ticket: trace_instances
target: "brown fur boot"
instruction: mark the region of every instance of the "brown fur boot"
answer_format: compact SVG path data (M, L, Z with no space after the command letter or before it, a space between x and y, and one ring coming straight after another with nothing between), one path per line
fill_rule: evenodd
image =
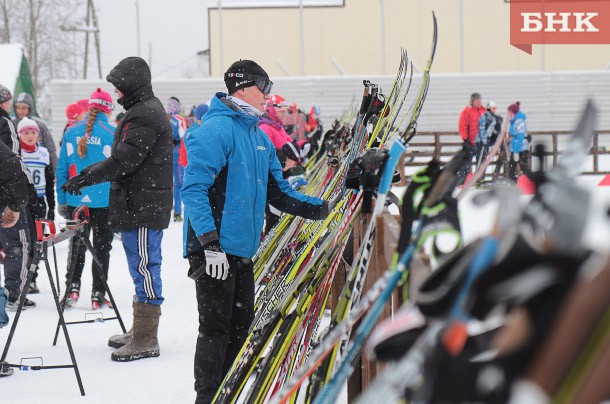
M108 346L114 348L120 348L122 347L131 341L133 334L133 328L127 332L123 334L115 335L111 336L108 341Z
M160 351L157 336L159 322L159 318L161 314L160 306L144 303L134 302L134 317L132 331L132 338L128 343L111 354L111 359L115 361L131 361L139 359L160 356Z
M133 331L132 327L129 331L123 334L115 335L111 336L108 341L108 346L112 348L120 348L127 344L132 339ZM137 301L135 295L132 304L132 311Z

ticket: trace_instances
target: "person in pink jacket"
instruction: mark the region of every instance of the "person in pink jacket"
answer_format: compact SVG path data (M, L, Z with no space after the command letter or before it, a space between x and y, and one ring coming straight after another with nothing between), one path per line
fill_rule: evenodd
M286 111L286 106L284 105L285 99L278 95L272 95L264 109L264 114L260 119L259 127L266 133L276 149L280 149L288 142L292 142L293 140L287 133L284 128L282 118Z

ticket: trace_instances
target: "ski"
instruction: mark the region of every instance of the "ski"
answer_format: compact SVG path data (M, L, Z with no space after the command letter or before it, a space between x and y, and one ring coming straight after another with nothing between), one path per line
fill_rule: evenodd
M369 388L358 400L358 404L372 403L377 402L379 397L383 397L390 402L395 402L403 396L407 388L416 384L421 386L422 369L426 356L438 342L441 333L457 319L466 317L463 304L473 280L485 269L485 265L489 263L490 252L493 252L495 243L492 238L490 243L472 262L467 281L461 288L457 298L452 305L451 314L448 320L436 320L431 322L427 329L405 356L395 364L391 366L375 379ZM563 153L557 165L549 171L543 174L551 182L555 181L554 186L560 186L561 182L574 177L589 151L597 121L597 110L589 99L581 116L576 129L569 143L570 147ZM533 199L523 210L520 227L529 222L533 226L537 226L549 232L548 220L544 223L540 222L543 211L548 210L540 205L545 198L554 198L550 195L544 196L547 186L542 182ZM569 248L570 241L564 241L554 247L560 249ZM513 234L504 230L503 234ZM558 237L566 237L559 233ZM538 243L543 244L538 237ZM423 396L429 395L424 392Z

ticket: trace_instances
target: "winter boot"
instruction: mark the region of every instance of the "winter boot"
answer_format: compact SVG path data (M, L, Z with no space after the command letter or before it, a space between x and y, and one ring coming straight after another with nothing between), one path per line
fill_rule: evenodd
M109 338L108 342L108 346L112 348L120 348L129 343L132 338L133 334L133 326L129 331L123 334L114 335ZM135 295L132 304L132 309L135 310L135 305L138 301Z
M130 342L133 336L133 328L127 332L123 334L115 335L110 337L108 341L108 346L112 348L120 348L124 346Z
M144 358L152 357L156 357L160 355L160 351L157 336L159 322L159 318L161 314L160 306L146 303L134 302L134 314L131 340L124 346L118 349L111 354L112 361L131 361Z

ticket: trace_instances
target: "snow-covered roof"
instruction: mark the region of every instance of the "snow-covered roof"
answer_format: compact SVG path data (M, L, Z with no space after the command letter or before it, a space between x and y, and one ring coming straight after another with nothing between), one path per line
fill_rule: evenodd
M0 44L0 68L0 83L11 90L12 93L14 91L16 82L19 76L23 55L23 46L20 44Z

